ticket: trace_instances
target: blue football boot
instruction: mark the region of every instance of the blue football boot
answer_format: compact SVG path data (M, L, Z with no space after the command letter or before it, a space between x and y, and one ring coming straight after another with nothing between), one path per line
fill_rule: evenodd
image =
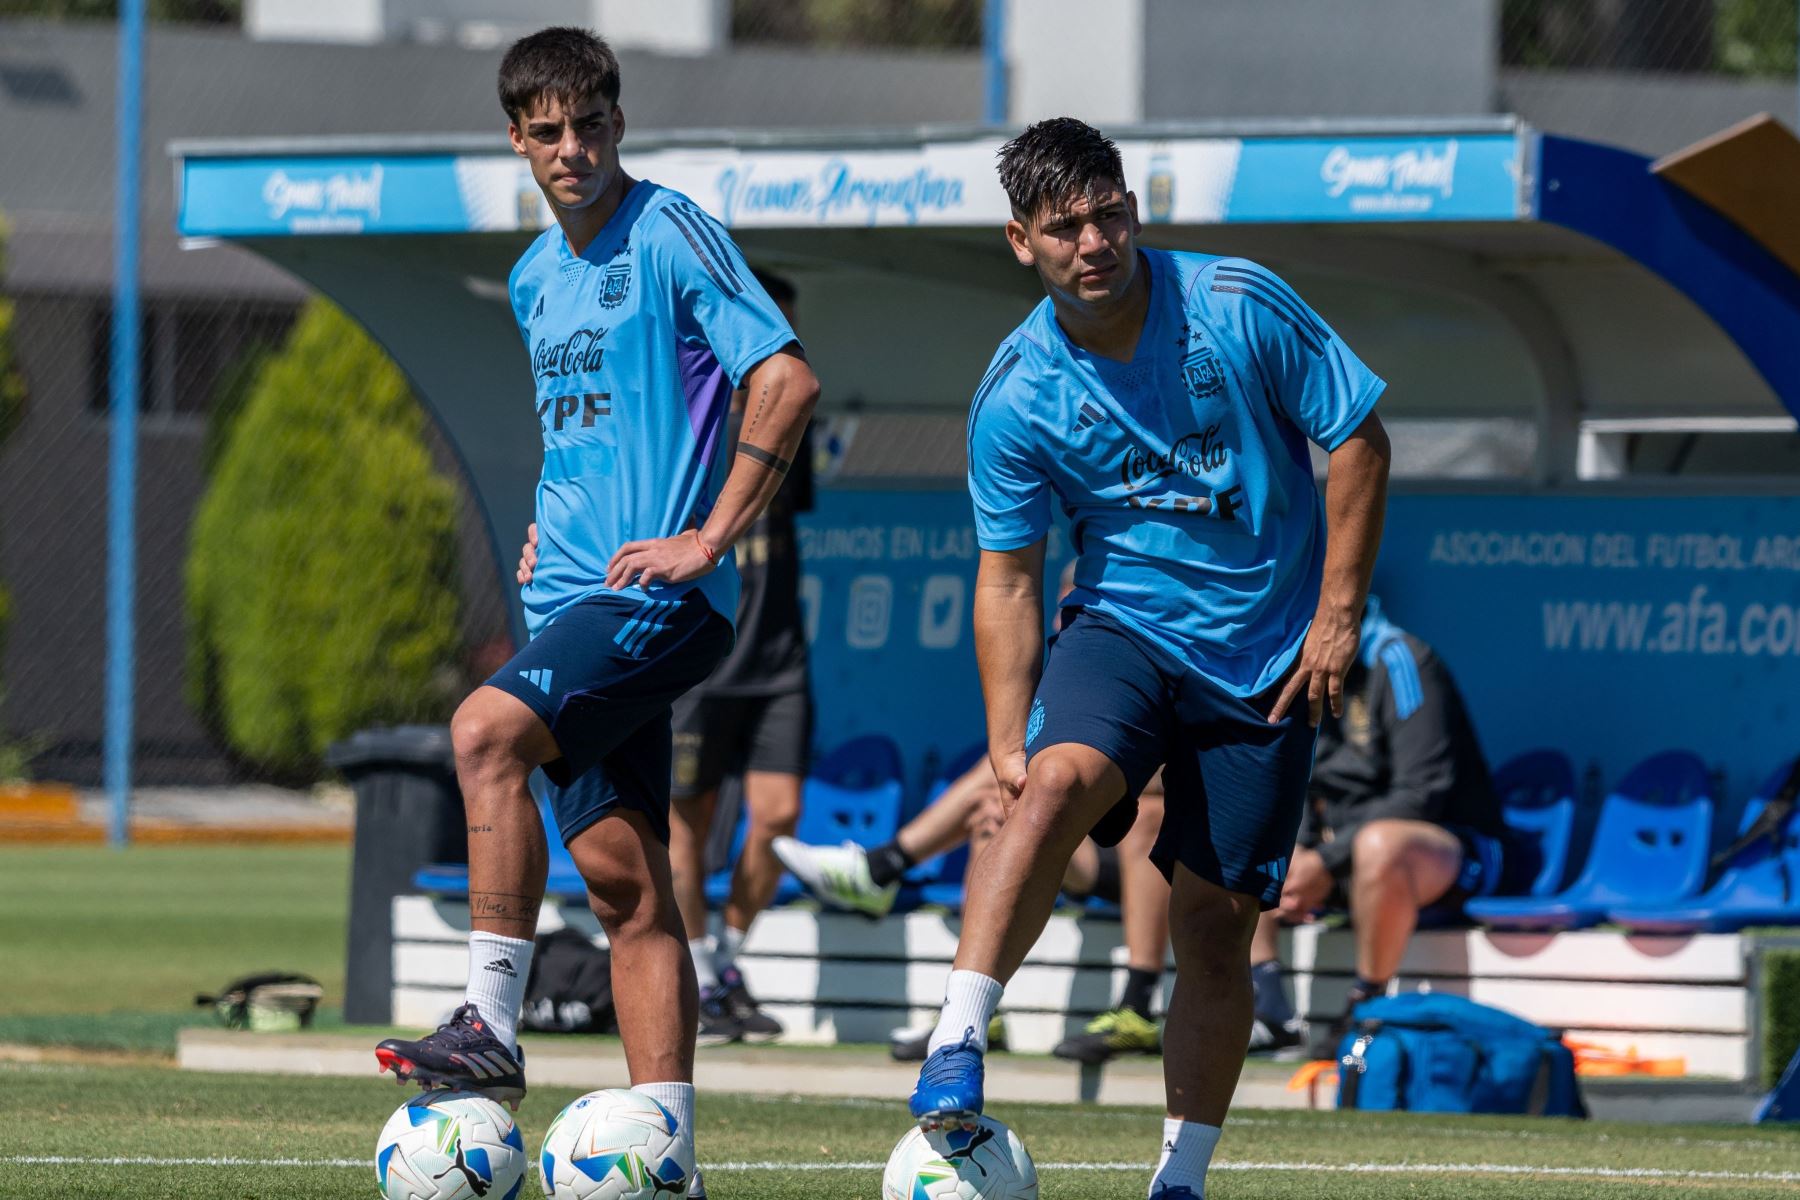
M953 1126L974 1128L983 1108L983 1053L976 1044L974 1027L969 1027L961 1043L941 1047L926 1058L910 1102L911 1113L922 1129L930 1130Z
M1192 1188L1185 1185L1164 1185L1151 1193L1149 1200L1200 1200L1200 1193L1195 1192Z

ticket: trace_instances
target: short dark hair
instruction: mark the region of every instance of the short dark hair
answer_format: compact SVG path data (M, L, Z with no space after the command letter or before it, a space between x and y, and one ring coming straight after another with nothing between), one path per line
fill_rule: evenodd
M549 27L515 41L504 55L498 74L499 101L514 125L521 124L524 113L546 96L556 99L566 108L601 95L614 105L620 96L620 70L617 58L605 40L587 30L575 27Z
M770 298L778 304L793 305L797 299L797 289L791 281L784 277L760 268L752 268L752 274L761 285Z
M1032 124L998 151L1000 181L1009 198L1016 219L1027 220L1040 216L1046 209L1067 203L1079 196L1093 198L1100 184L1111 182L1124 189L1126 183L1120 153L1115 143L1095 128L1075 118L1059 117Z

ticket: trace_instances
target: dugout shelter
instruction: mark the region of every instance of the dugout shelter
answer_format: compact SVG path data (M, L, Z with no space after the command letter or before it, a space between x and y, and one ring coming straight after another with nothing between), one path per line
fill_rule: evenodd
M1793 499L1800 404L1800 250L1778 216L1800 177L1800 144L1765 117L1663 163L1501 119L1156 126L1115 131L1151 245L1247 255L1282 273L1391 384L1380 411L1395 435L1397 487L1381 576L1393 612L1444 650L1467 686L1493 757L1559 742L1610 777L1656 749L1690 745L1745 785L1767 772L1800 680L1800 528ZM999 236L1008 208L992 168L1001 133L975 127L861 135L739 132L634 136L624 148L628 170L685 192L730 227L752 261L795 278L808 350L822 380L828 490L807 531L807 596L826 745L868 730L892 734L909 754L943 762L980 734L966 611L974 555L962 493L962 413L993 348L1041 293ZM540 455L526 360L505 293L510 264L550 216L524 164L496 137L291 139L175 144L181 234L234 240L343 305L391 351L457 452L492 530L496 568L509 595L512 549L529 518ZM1763 697L1725 712L1707 696Z
M1800 681L1800 338L1800 248L1780 219L1800 185L1800 145L1767 118L1659 162L1500 118L1463 121L1185 125L1115 130L1151 245L1248 256L1282 273L1390 384L1380 410L1394 437L1396 478L1377 584L1392 615L1434 644L1455 669L1493 762L1548 746L1569 754L1594 791L1659 751L1692 749L1714 769L1721 845L1750 789L1791 754ZM729 226L752 261L798 283L802 333L823 384L820 506L802 525L803 578L822 750L877 733L899 745L909 806L983 735L968 619L976 553L963 475L963 414L994 347L1042 294L999 236L1008 207L992 171L999 132L945 128L862 136L740 133L633 137L624 148L627 170L683 191ZM493 534L495 568L506 592L541 458L528 367L505 290L511 263L550 217L527 169L495 135L450 139L304 139L175 145L182 236L234 241L331 296L390 350L456 451ZM1744 1078L1759 1054L1753 943L1730 934L1661 939L1443 931L1418 938L1401 970L1612 1045L1683 1057L1690 1071ZM934 1006L955 938L940 918L917 912L879 927L791 910L765 916L745 961L752 984L798 1040L875 1039ZM1096 923L1057 920L1032 987L1008 992L1009 1034L1016 1048L1042 1050L1111 1002L1112 948ZM391 1019L430 1024L460 993L463 908L425 893L394 899ZM1348 946L1309 936L1293 957L1303 1010L1330 1012L1348 979ZM579 902L556 906L556 920L586 921ZM1069 552L1053 534L1052 566Z

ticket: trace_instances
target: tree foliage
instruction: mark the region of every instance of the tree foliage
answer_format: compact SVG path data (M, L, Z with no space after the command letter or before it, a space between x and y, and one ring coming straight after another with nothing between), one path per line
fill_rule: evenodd
M972 49L981 45L983 0L734 0L732 7L732 35L736 41L756 43L771 42L838 47Z
M73 20L115 20L119 13L119 0L0 0L0 17L31 17ZM240 24L242 16L242 0L147 0L146 15L149 20L217 24Z
M235 755L259 770L289 779L309 777L330 743L370 724L444 719L454 696L459 640L454 488L433 466L423 438L423 416L399 370L348 316L321 299L308 304L282 349L267 356L229 430L196 517L187 568L189 700Z

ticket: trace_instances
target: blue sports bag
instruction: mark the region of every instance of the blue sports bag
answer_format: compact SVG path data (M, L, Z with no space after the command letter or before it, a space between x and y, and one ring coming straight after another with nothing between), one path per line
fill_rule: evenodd
M1588 1115L1577 1084L1572 1053L1554 1032L1498 1009L1453 994L1418 993L1370 999L1355 1007L1355 1026L1339 1043L1339 1108L1385 1111L1514 1114L1583 1117Z

